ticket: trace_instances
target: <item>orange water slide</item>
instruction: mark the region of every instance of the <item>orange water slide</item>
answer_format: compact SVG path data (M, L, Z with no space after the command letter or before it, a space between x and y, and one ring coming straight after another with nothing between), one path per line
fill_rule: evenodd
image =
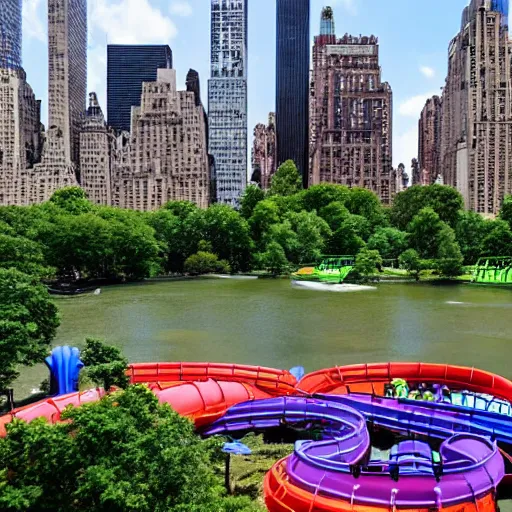
M163 388L177 382L204 381L211 379L218 381L235 382L250 384L262 391L272 396L281 396L295 393L296 379L289 371L257 366L216 363L177 362L175 363L141 363L129 365L127 372L131 384L142 383L157 383Z
M424 382L445 384L449 387L455 389L464 389L470 391L492 395L512 402L512 382L505 378L492 373L474 368L442 364L422 363L392 362L390 363L374 363L335 367L311 373L305 376L297 385L297 389L309 393L344 394L351 392L367 392L384 395L384 385L396 378L404 379L410 383L420 383Z
M264 494L266 506L269 512L387 512L393 510L393 506L386 507L368 506L341 500L330 496L322 495L318 490L314 493L300 487L291 481L286 471L286 459L282 459L276 463L266 475L264 481ZM496 512L497 508L494 496L490 493L469 502L449 507L440 508L438 512ZM403 509L409 512L430 512L432 509Z
M5 415L0 417L0 437L5 437L6 433L6 425L10 423L16 418L29 422L42 417L46 418L48 422L52 424L60 421L61 413L67 406L71 405L77 407L86 403L97 401L105 394L103 389L98 388L80 392L73 393L47 399L16 409Z

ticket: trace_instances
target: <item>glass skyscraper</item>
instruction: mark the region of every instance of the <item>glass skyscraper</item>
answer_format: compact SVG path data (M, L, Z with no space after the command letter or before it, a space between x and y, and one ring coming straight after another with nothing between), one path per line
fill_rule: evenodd
M208 85L209 135L209 152L215 161L218 202L237 207L241 196L247 184L247 26L248 0L211 0L211 78Z
M276 124L277 146L277 164L279 165L290 159L294 161L303 178L303 182L307 186L309 167L309 80L310 58L310 0L277 0L277 33L276 72Z
M21 68L22 33L22 0L0 0L0 68L5 69L17 69Z
M130 131L131 117L131 106L141 106L142 82L156 82L158 69L171 69L173 64L171 48L167 45L108 45L107 52L107 110L108 124L118 131Z

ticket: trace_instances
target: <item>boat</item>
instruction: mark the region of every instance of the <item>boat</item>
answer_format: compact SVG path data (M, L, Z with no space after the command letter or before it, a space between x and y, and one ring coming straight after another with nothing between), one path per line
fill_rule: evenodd
M355 264L355 256L323 256L322 261L313 267L305 267L292 274L292 279L296 281L312 281L324 283L342 284L353 269Z
M471 282L475 284L498 285L512 285L512 257L485 257L479 259L475 267Z

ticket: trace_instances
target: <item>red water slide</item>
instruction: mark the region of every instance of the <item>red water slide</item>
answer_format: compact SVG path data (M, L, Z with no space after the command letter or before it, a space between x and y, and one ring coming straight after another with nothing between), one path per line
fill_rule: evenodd
M272 396L281 396L295 393L296 379L290 372L266 367L232 364L215 363L177 362L175 363L141 363L129 365L127 373L132 384L141 383L158 383L162 388L178 382L189 381L204 381L211 379L218 381L239 382L250 384Z
M296 388L308 393L343 394L350 392L367 392L384 395L384 385L396 378L404 379L410 383L435 383L444 384L453 389L462 389L479 393L489 394L512 402L512 382L502 377L489 372L473 368L441 364L396 362L392 363L376 363L334 367L307 374L298 384Z

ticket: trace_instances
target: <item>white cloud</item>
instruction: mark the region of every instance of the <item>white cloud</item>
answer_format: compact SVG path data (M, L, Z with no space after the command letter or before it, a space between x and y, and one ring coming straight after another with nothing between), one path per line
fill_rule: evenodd
M31 39L35 39L40 41L46 43L46 26L43 22L44 18L41 13L40 9L41 5L41 0L23 0L23 27L24 37Z
M412 97L402 102L399 106L399 114L406 117L410 117L419 118L420 115L427 100L438 93L436 92L431 92Z
M110 0L91 0L89 4L89 21L93 35L97 29L107 36L108 43L117 44L137 44L166 43L176 36L177 28L171 19L163 15L159 9L153 7L148 0L120 0L114 3Z
M190 16L194 13L192 7L188 1L184 0L176 0L171 3L170 8L170 13L174 15L186 17Z
M430 67L426 66L422 66L420 67L420 71L425 77L429 78L433 78L435 75L436 74L434 69Z
M397 167L401 163L403 163L409 176L411 175L411 162L413 158L417 158L418 152L418 126L415 122L408 130L395 137L393 150L394 156L394 167Z

